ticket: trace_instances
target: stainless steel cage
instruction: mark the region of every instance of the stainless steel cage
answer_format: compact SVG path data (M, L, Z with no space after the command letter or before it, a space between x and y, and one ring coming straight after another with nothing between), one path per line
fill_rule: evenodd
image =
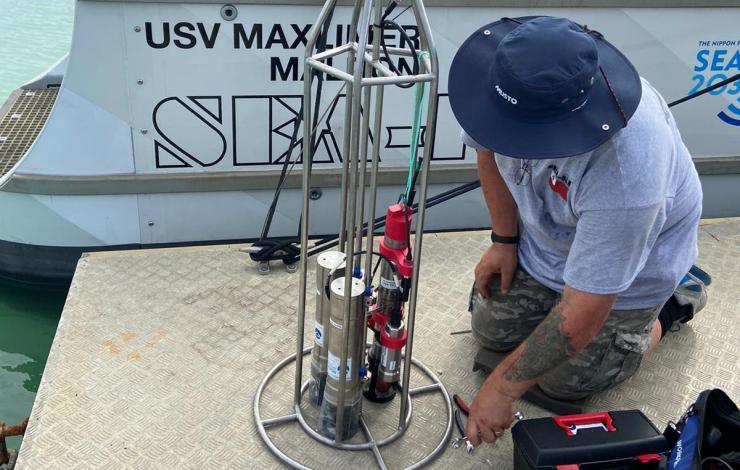
M367 450L372 452L380 468L387 468L378 448L399 439L409 426L412 414L411 397L428 392L441 392L446 404L446 428L438 445L422 459L407 468L419 468L434 459L446 446L452 431L452 407L449 395L441 382L433 372L412 357L414 330L429 166L433 150L437 112L438 60L427 15L421 0L410 0L408 7L413 13L418 27L420 44L418 74L399 75L380 61L380 34L373 34L372 44L368 44L371 28L380 28L383 14L383 0L355 0L352 9L350 36L354 41L320 52L315 51L320 31L333 15L337 0L327 0L308 35L304 64L302 205L300 274L297 320L296 353L277 364L265 377L259 387L254 402L254 412L258 431L267 445L280 459L296 468L307 468L277 448L268 435L268 427L295 421L312 437L323 444L344 450ZM408 336L403 357L398 428L389 436L374 438L360 416L360 426L368 442L360 444L342 442L342 435L338 431L334 440L324 437L306 423L301 410L301 400L307 386L303 378L303 356L310 353L304 346L308 259L308 238L313 133L318 123L314 121L311 102L314 76L317 71L343 81L346 98L340 209L339 250L345 253L344 292L350 292L354 266L361 261L358 254L366 246L365 273L371 272L374 238L372 222L375 218L380 145L377 138L372 146L371 165L368 165L371 105L375 104L371 135L380 136L385 86L426 82L429 87L426 118L426 134L419 177L419 202L413 242L413 266L406 317ZM264 420L260 413L260 399L267 384L278 372L295 360L293 411L284 416ZM339 372L338 410L344 406L349 335L345 335L341 352ZM411 367L416 367L434 382L430 385L411 388L410 383ZM348 57L346 71L328 64L326 60L344 54ZM409 56L414 53L404 48L388 47L383 50L392 55ZM346 295L344 305L344 325L348 324L350 317L350 296ZM343 429L343 413L337 413L336 429ZM370 222L365 237L363 224L366 220ZM369 214L363 213L368 196ZM366 180L369 175L369 188Z

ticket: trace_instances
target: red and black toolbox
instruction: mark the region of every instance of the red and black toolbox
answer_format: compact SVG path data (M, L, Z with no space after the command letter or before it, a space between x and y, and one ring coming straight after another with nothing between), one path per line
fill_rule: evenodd
M591 413L524 420L517 423L512 430L514 446L514 470L537 469L572 470L639 468L648 465L656 465L669 450L669 444L663 435L643 413L637 410Z

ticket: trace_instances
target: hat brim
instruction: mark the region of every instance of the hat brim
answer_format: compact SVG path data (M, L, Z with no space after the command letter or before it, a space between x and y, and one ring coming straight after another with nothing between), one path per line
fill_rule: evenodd
M448 84L449 99L454 115L466 133L479 144L495 152L511 157L533 159L559 158L583 154L600 146L625 126L625 116L628 120L634 113L640 101L642 89L639 75L634 67L622 53L603 38L594 38L598 48L600 64L609 82L599 73L584 105L576 110L549 122L534 122L523 120L510 112L510 107L496 95L494 84L489 83L490 69L496 49L503 37L519 25L512 20L500 20L480 28L466 40L455 55L450 70ZM609 84L618 100L619 106L609 90ZM523 22L537 17L517 18Z

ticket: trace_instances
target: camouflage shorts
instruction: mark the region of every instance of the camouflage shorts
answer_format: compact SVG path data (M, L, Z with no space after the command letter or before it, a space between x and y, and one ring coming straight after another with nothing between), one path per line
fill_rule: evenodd
M605 324L592 342L576 355L542 377L539 384L543 391L554 398L570 400L579 399L615 386L633 375L637 370L650 341L652 326L662 306L649 309L633 310L612 310ZM520 267L516 272L509 294L503 295L500 290L500 276L495 275L489 285L491 297L484 300L473 286L470 301L471 322L474 337L483 347L497 351L510 351L529 336L559 300L560 294L542 285Z

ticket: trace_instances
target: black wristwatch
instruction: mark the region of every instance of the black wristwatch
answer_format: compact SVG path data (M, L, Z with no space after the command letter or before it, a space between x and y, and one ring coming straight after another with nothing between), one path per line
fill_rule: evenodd
M511 237L501 236L497 235L494 231L491 231L491 243L508 244L517 244L519 240L519 235Z

